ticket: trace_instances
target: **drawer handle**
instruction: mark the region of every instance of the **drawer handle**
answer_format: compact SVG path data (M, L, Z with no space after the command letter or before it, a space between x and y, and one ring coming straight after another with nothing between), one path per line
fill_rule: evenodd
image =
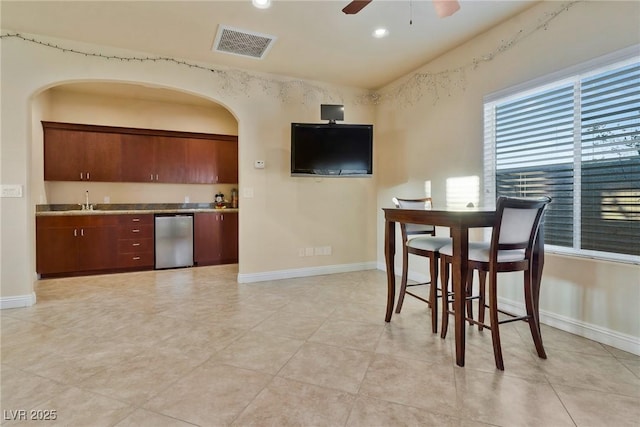
M138 218L133 218L132 221L134 222L138 222L141 220Z
M132 231L133 233L137 233L141 231L138 229L133 229Z
M132 246L137 247L135 246L140 246L140 243L133 243Z
M138 256L131 258L134 260L138 260L142 259Z

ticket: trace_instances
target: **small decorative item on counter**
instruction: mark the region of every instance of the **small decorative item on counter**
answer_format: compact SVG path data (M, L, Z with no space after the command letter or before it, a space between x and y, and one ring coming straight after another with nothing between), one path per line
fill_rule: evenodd
M237 208L238 206L238 198L237 191L236 189L232 189L231 196L231 207L233 208Z
M225 201L224 194L220 192L214 196L215 205L215 209L216 208L220 209L225 207Z

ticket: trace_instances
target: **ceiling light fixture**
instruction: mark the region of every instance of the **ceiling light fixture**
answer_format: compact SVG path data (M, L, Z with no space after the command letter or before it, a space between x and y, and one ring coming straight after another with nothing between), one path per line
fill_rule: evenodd
M261 9L266 9L270 7L271 5L271 0L252 0L252 3L254 7Z
M378 38L383 38L387 36L388 36L389 32L386 28L378 28L372 33L373 37Z

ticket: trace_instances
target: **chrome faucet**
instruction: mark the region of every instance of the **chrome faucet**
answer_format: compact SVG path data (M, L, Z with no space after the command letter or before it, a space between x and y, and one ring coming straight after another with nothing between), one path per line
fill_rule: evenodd
M81 207L82 210L93 210L93 204L92 206L89 202L89 192L88 189L85 193L85 204L82 204Z

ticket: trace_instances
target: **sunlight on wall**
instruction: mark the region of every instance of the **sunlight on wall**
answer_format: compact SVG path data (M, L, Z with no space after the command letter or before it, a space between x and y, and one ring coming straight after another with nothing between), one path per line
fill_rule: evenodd
M477 207L479 204L479 190L480 188L478 176L467 176L463 177L452 177L446 179L446 207L449 209L462 209L466 207Z

